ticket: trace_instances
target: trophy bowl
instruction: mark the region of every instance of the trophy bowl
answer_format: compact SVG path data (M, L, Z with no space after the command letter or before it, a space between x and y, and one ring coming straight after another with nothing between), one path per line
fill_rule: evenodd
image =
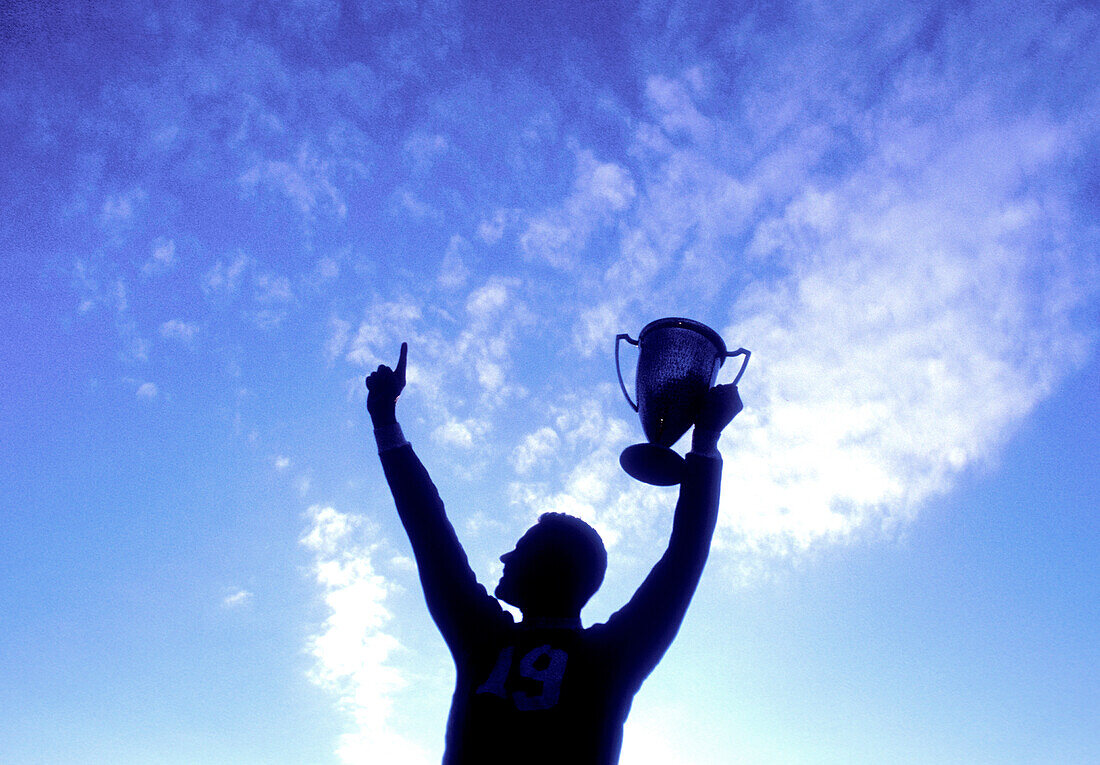
M694 424L708 390L713 386L719 370L728 356L745 356L733 384L739 382L751 353L743 347L729 353L719 333L701 323L687 318L669 317L650 322L640 332L636 341L627 334L616 335L615 358L620 387L629 404L639 415L647 442L628 446L620 456L620 464L629 475L651 485L669 486L680 483L683 471L683 458L671 448ZM619 347L622 340L639 347L639 354L635 378L636 403L630 396L623 381L619 357Z

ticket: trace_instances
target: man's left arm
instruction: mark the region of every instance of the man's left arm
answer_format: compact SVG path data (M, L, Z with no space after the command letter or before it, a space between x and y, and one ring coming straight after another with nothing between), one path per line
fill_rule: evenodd
M715 528L719 504L722 462L717 443L722 429L743 408L735 385L720 385L710 390L693 432L692 448L687 457L668 548L629 602L609 619L607 626L622 637L623 659L639 673L638 683L652 670L675 638L702 574Z

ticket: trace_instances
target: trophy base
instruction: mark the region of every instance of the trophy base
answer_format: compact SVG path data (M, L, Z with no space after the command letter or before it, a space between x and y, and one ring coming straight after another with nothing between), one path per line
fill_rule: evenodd
M671 486L681 483L684 467L684 459L672 449L649 443L641 443L627 447L620 456L620 465L629 475L638 480L652 485L663 486Z

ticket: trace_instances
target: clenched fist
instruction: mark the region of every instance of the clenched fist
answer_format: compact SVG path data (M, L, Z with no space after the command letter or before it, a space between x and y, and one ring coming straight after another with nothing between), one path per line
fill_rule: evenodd
M711 388L707 393L702 407L695 424L696 429L719 433L744 408L736 385L730 384L722 384Z

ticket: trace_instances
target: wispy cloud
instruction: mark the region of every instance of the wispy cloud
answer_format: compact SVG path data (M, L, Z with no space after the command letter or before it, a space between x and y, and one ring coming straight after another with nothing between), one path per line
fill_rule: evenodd
M466 283L470 276L470 270L465 261L470 250L470 245L462 235L455 234L451 238L439 269L438 283L444 290L454 290L463 287Z
M1073 114L1060 118L1037 110L1003 111L981 83L936 82L914 53L872 110L850 102L826 72L815 71L820 98L829 99L836 119L859 126L859 138L762 98L751 86L741 102L715 102L705 64L674 77L652 76L645 89L650 119L635 130L635 151L641 159L633 205L616 211L620 235L598 288L579 300L573 339L582 355L606 354L613 336L662 315L688 314L713 323L733 346L747 345L755 356L741 387L748 407L723 440L727 467L718 544L740 558L783 554L909 520L931 496L949 489L964 470L990 463L1019 423L1094 346L1096 331L1078 313L1097 294L1098 272L1065 237L1079 222L1063 184L1050 181L1078 161L1095 130ZM595 512L581 484L568 478L557 490L517 483L524 504ZM765 131L765 112L786 130L784 140L748 155L729 152L729 131L750 121ZM551 425L545 417L523 438L512 459L522 476L534 462L527 457ZM601 500L607 518L643 499L634 489L617 489ZM638 514L627 512L609 527L628 530ZM601 447L592 444L579 461L598 461ZM562 247L584 241L562 227Z
M411 297L390 301L378 301L370 306L353 337L340 323L333 324L328 345L330 353L344 347L347 361L371 371L380 363L393 366L401 341L410 343L407 387L403 406L418 408L437 424L431 432L434 441L485 457L493 451L490 437L499 420L499 414L525 395L525 389L517 382L513 366L521 331L536 321L527 301L524 281L513 277L491 276L463 292L448 296L461 316L452 316L437 309L425 310ZM463 471L475 465L464 458Z
M515 448L512 454L512 463L517 473L522 476L528 474L539 462L550 459L556 453L560 443L560 439L556 430L544 425L534 432L526 434L519 446Z
M175 242L171 239L159 237L153 242L152 254L142 267L142 273L147 276L162 274L170 270L176 265L177 259Z
M577 164L573 190L560 207L531 218L519 240L521 250L527 257L543 261L556 268L570 269L580 261L590 236L599 224L608 222L614 214L621 213L631 205L636 193L635 184L628 169L614 162L600 161L588 149L578 149L576 159Z
M172 319L162 323L159 329L161 336L167 339L177 340L185 342L190 342L197 333L199 329L197 324L187 322L177 319Z
M312 574L323 595L327 614L318 631L309 638L307 649L314 662L310 677L316 684L333 694L352 722L352 728L341 736L336 749L341 761L350 763L377 762L427 763L426 753L393 728L393 695L407 685L406 678L397 667L395 657L403 648L387 629L393 617L386 604L392 587L376 569L374 558L376 548L361 518L316 504L308 510L309 526L300 542L313 557Z
M401 300L375 301L367 308L354 336L349 338L347 332L337 331L330 337L330 348L335 351L341 345L346 344L346 359L364 368L372 368L380 363L396 364L395 349L399 349L401 342L416 343L431 347L424 332L423 312L419 304L410 298ZM341 330L340 325L334 325L334 330Z
M259 188L275 189L292 202L303 215L310 216L323 212L342 218L346 215L347 209L344 196L333 181L328 161L319 157L311 147L302 144L293 160L267 160L259 162L248 169L239 179L243 189L252 194Z
M1018 168L1042 159L1035 154L1045 142L1032 126L1022 131L1004 130L945 147L923 175L902 185L861 174L830 193L810 190L792 200L780 216L762 223L750 252L761 258L780 253L791 275L770 286L747 291L737 305L728 335L755 346L758 373L746 377L746 395L757 397L744 434L734 439L733 459L746 468L725 487L739 496L738 509L724 516L725 527L755 541L765 537L801 548L818 538L844 537L873 517L907 518L932 494L946 490L960 470L989 461L1016 425L1070 368L1081 362L1093 338L1071 316L1094 286L1061 252L1046 249L1047 232L1059 224L1016 189ZM1001 144L995 156L981 147L987 140Z
M407 401L424 413L434 443L483 458L479 443L508 433L505 453L522 481L533 482L558 452L583 461L603 455L598 444L577 450L552 413L570 402L575 382L562 367L538 370L549 392L533 391L520 338L575 349L585 362L607 357L612 337L664 314L695 315L756 354L743 384L748 407L723 444L729 459L755 465L751 484L725 487L753 499L723 513L724 542L792 550L910 516L964 470L990 460L1029 410L1089 351L1091 325L1075 313L1095 293L1096 275L1085 263L1091 222L1082 218L1082 185L1093 170L1100 97L1080 52L1098 28L1095 13L1082 8L1015 16L993 3L977 3L945 16L913 8L795 4L781 20L754 10L731 20L686 2L667 15L641 8L634 17L633 99L603 88L587 92L578 79L538 78L527 72L445 76L458 39L399 9L362 63L293 69L294 57L273 38L240 39L234 20L221 31L242 45L188 52L180 71L153 71L147 81L112 82L99 105L103 123L157 152L182 151L253 215L285 208L307 223L290 247L303 256L262 262L236 240L186 249L216 253L191 274L214 303L240 300L246 320L271 330L282 328L290 306L310 300L328 326L324 357L365 369L394 361L400 341L412 344ZM127 362L146 362L148 331L180 341L213 323L139 315L141 271L184 270L183 239L151 219L176 206L155 176L116 177L88 170L87 213L110 247L129 236L142 255L126 267L106 268L81 254L72 275L80 311L114 307ZM288 12L287 44L332 39L342 33L328 2ZM537 500L624 507L631 492L614 488L599 503L579 475L542 489ZM348 206L361 197L365 216L393 214L382 231L359 227ZM442 2L424 12L454 22L461 8ZM116 103L134 116L124 126L113 116ZM315 11L321 21L311 33L300 22ZM191 104L220 103L208 116Z
M242 588L234 587L222 598L222 607L229 609L240 608L247 605L252 601L253 593Z
M140 215L148 199L148 193L144 188L134 187L122 192L111 194L104 199L100 211L100 224L106 232L115 237L120 237L137 224L136 218Z
M496 408L518 392L516 386L509 383L513 352L520 328L533 322L533 318L521 293L521 282L514 278L492 277L482 285L472 290L466 300L465 309L468 320L456 339L454 348L460 363L459 368L467 378L476 381L481 410Z
M101 298L98 280L93 277L88 262L83 258L75 260L72 271L72 286L78 297L77 311L82 314L89 312L97 305Z
M485 532L553 508L586 517L602 532L618 564L634 550L659 550L675 494L631 483L617 467L619 449L642 438L640 425L619 394L610 360L613 337L663 315L693 315L755 353L741 387L747 407L722 440L727 468L714 562L748 567L905 523L967 471L990 464L1021 423L1095 347L1097 139L1100 134L1100 76L1093 56L1100 15L1085 3L1057 3L1033 14L984 0L942 9L884 3L800 2L739 8L683 0L641 5L601 31L601 51L575 34L555 57L558 30L524 51L455 2L356 4L349 15L335 0L301 0L272 15L229 3L211 13L183 5L124 14L103 28L64 17L93 44L19 50L0 94L4 114L18 122L6 196L40 213L51 235L18 242L29 253L57 241L52 263L72 264L66 297L74 337L122 369L100 373L149 414L192 371L231 427L278 472L296 502L352 484L265 440L308 418L295 387L356 376L349 394L361 408L363 372L395 361L400 342L410 342L409 387L403 400L410 435L477 490L514 503L492 519L456 508L456 522L477 543ZM391 612L388 560L362 518L317 505L301 542L327 612L308 645L315 679L350 717L339 755L346 761L419 762L424 755L398 731L394 701L407 678ZM655 715L633 721L627 757L672 758ZM265 365L293 358L284 387ZM223 592L227 609L250 603L248 590ZM115 45L125 65L102 67L96 57ZM266 423L244 421L244 408L271 413ZM183 344L199 337L184 365L173 363ZM38 188L65 190L40 207ZM364 426L360 409L346 417L349 430Z
M433 439L445 446L452 447L457 447L464 450L470 450L482 443L491 426L486 420L470 419L461 421L450 419L435 429L432 434Z
M605 387L592 397L569 396L550 407L552 426L543 426L524 436L512 455L513 464L520 479L509 486L512 501L528 510L533 518L544 512L563 512L581 517L596 528L609 546L616 545L624 533L636 532L639 526L635 514L647 515L652 505L621 493L624 485L618 465L618 452L630 442L631 430L629 423L607 412L605 404L611 387Z
M218 259L205 275L202 284L204 290L210 294L220 294L231 295L236 292L246 269L249 265L249 259L244 253L237 253L229 259Z
M289 302L294 298L289 278L281 275L269 273L263 273L256 276L254 280L255 292L255 298L257 302L265 304L272 304Z
M298 476L295 483L299 496L303 497L307 496L312 486L312 477L307 473Z

